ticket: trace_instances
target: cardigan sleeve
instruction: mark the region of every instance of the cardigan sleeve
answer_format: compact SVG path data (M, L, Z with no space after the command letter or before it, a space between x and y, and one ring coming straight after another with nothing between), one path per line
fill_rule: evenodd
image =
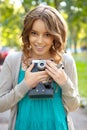
M65 54L64 59L64 68L67 75L67 81L61 86L62 90L62 95L63 101L65 108L68 112L71 111L73 111L79 107L80 103L80 98L78 88L78 79L76 67L75 62L72 56L67 54Z
M16 70L15 71L16 66L15 66L13 71L12 69L12 60L10 59L14 59L13 57L9 56L7 56L5 61L4 62L2 69L0 73L0 112L3 112L9 109L12 109L10 108L17 104L18 101L28 92L29 88L26 84L24 79L20 84L17 84L14 88L13 85L14 80L12 75L14 70L15 72Z

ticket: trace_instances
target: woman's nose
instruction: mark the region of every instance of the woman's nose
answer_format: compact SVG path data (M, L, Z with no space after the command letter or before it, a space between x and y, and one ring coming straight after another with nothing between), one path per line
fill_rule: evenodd
M43 36L41 35L39 35L37 41L38 43L42 43L43 41Z

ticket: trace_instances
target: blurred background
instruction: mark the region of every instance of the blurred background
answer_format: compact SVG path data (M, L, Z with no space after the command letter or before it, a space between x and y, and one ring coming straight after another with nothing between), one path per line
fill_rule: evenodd
M5 58L9 53L12 53L21 49L20 44L21 46L21 39L20 37L23 26L23 21L26 14L29 10L40 4L44 4L53 6L54 7L62 14L66 21L68 26L67 42L67 46L66 50L67 52L72 54L76 62L77 69L78 75L78 84L81 100L81 108L85 108L85 109L87 113L87 0L0 0L0 70L2 66Z

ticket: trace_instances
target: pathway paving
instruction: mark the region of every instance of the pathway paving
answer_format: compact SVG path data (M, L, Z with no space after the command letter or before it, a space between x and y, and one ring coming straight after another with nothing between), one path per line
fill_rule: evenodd
M70 113L71 116L74 124L75 130L87 130L87 109L83 108L78 109L77 111Z

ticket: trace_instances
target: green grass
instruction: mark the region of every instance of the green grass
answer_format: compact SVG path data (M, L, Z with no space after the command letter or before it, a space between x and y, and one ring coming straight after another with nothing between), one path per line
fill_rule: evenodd
M87 97L87 52L83 52L85 53L73 54L73 55L76 62L78 77L78 84L80 96L85 97Z

